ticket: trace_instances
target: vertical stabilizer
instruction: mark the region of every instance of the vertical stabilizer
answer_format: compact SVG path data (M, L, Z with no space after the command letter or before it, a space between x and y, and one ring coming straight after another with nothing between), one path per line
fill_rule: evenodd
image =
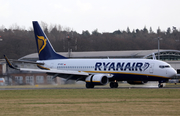
M37 21L33 21L33 25L35 37L36 41L38 54L39 56L39 60L44 60L59 59L67 59L67 58L56 53L53 48L51 44L43 31L40 26L38 22Z

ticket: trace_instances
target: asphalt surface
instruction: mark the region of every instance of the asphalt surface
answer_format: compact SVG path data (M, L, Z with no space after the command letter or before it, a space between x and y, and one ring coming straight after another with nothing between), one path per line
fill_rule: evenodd
M75 87L68 87L70 86L66 87L62 86L64 87L33 87L35 86L31 87L25 87L19 86L15 87L3 86L5 87L0 87L0 90L37 90L52 89L86 89L88 88L81 86L83 87L79 87L73 86ZM134 86L125 87L120 86L117 88L114 89L180 89L180 86L166 86L162 88L154 87L142 87L136 86L138 87ZM96 86L92 89L113 89L115 88L111 88L107 86Z
M52 89L88 89L85 87L85 83L80 83L82 84L72 84L56 85L16 85L10 86L12 85L6 86L0 86L0 90L35 90ZM164 88L158 88L158 84L160 83L157 82L147 82L149 83L138 85L131 85L127 83L119 83L119 87L115 89L180 89L180 83L175 84L173 83L163 83ZM113 89L115 88L110 88L109 84L108 84L104 86L96 86L92 89Z

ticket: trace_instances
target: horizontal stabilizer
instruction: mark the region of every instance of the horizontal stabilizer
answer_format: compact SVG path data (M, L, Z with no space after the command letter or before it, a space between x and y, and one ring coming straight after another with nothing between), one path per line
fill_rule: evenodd
M36 64L40 65L44 65L44 63L36 62L23 60L8 60L10 61L23 63Z

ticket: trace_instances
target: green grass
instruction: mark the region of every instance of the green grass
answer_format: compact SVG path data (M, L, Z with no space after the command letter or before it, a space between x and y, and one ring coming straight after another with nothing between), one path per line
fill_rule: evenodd
M47 116L52 115L50 116L58 115L75 116L94 115L98 116L121 115L150 115L148 116L157 115L180 115L180 89L48 89L44 90L0 90L0 116L25 116L23 115L30 116L30 115L37 116Z

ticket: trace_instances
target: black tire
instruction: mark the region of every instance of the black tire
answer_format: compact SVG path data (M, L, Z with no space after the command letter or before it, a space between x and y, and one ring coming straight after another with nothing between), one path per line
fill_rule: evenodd
M110 82L110 88L114 88L114 82Z
M91 88L94 88L94 86L95 85L91 84Z
M114 88L118 88L118 83L116 82L114 82Z
M94 86L95 85L91 84L86 83L86 88L94 88Z
M110 88L118 88L118 83L116 82L110 82Z
M159 83L158 86L159 88L163 88L163 84L161 83Z

